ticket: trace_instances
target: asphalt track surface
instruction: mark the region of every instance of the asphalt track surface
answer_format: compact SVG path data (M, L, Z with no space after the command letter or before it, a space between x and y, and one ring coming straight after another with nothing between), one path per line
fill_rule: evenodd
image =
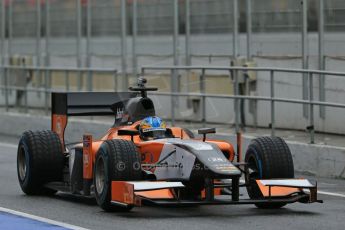
M49 219L89 229L180 229L199 229L246 229L341 229L345 229L345 180L318 179L319 183L319 189L326 193L335 193L331 195L320 194L319 198L324 199L324 204L291 204L279 210L259 210L252 205L234 206L205 206L182 208L142 207L133 209L130 213L107 213L101 210L93 200L82 199L61 193L51 197L31 196L24 195L20 188L17 180L16 165L16 144L14 139L1 137L0 142L0 207L14 210ZM3 223L0 222L0 229L5 229ZM245 196L246 192L242 189L241 193Z

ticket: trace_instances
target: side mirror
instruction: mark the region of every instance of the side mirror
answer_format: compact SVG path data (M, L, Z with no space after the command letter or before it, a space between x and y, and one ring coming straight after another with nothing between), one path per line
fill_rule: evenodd
M137 130L121 129L120 128L117 132L118 135L121 136L131 136L131 140L133 141L133 137L137 135L139 135L139 131Z
M209 134L214 133L212 134L216 133L216 129L214 128L202 128L198 130L198 134L202 134L203 136L203 141L207 140L206 139L206 135Z

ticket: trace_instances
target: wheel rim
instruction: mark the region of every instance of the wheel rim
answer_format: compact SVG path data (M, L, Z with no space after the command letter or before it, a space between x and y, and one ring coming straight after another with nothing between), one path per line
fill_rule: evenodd
M18 169L19 177L21 181L25 181L24 180L26 176L27 166L26 160L26 156L24 146L21 146L19 150L18 159Z
M102 193L103 189L104 189L105 181L105 166L103 158L102 157L98 159L97 162L95 169L96 170L95 175L95 183L96 189L98 194Z

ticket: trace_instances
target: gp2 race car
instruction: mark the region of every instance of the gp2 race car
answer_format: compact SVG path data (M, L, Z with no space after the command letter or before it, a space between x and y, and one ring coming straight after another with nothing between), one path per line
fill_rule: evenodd
M178 127L168 127L160 138L143 139L140 134L139 126L143 119L156 115L153 102L147 95L147 91L154 91L158 89L145 87L146 79L139 78L137 87L130 87L130 92L96 92L52 93L52 111L51 130L41 131L27 131L23 133L18 145L17 162L18 179L23 192L28 195L47 194L54 194L59 191L86 197L94 197L100 207L106 211L127 211L134 207L146 204L166 206L171 205L228 205L253 204L260 208L279 208L289 203L300 202L304 203L323 202L317 199L317 185L305 179L294 179L294 167L291 153L285 141L278 137L261 137L253 139L246 152L244 161L241 160L240 149L240 137L236 153L233 145L225 141L210 139L206 136L216 132L214 128L204 128L197 131L203 138L196 138L190 130ZM68 144L63 137L69 116L102 116L110 115L115 117L114 124L101 139L95 141L91 135L84 134L80 143ZM250 199L240 199L240 187L246 187ZM241 176L245 177L245 182L240 180Z

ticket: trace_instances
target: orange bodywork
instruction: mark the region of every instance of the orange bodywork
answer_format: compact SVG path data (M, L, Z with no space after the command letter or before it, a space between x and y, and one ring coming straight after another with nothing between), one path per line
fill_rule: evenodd
M257 183L261 192L264 197L279 197L288 196L295 193L300 192L301 190L300 188L282 187L277 186L271 187L271 192L269 192L269 187L264 185L258 180L256 180Z
M151 199L174 199L174 196L170 189L162 189L158 190L146 191L139 192L135 192L135 195L145 197Z
M111 193L111 200L122 204L127 204L132 205L141 206L141 201L135 196L134 191L134 185L127 183L124 181L112 181L111 188L112 186Z
M93 177L93 167L92 150L92 144L93 146L92 140L92 136L90 135L84 135L83 138L83 178L86 179L92 179Z
M173 194L170 189L163 189L144 191L135 191L134 189L134 185L125 181L112 181L111 198L111 200L122 204L130 205L141 206L141 199L142 197L150 199L173 199L175 198Z
M210 143L214 143L215 144L219 147L221 151L227 153L229 156L228 160L232 162L234 160L235 156L234 148L232 144L228 142L221 140L210 140L206 139L206 142Z
M158 161L163 147L165 142L151 142L143 141L138 135L133 137L133 141L137 147L139 152L141 156L141 162L146 164L150 164L154 163ZM131 140L131 136L119 136L116 132L120 129L132 130L136 130L141 121L138 121L129 126L121 127L117 127L109 129L105 136L98 141L94 141L92 144L92 158L94 162L97 152L101 145L105 140L118 139ZM206 140L206 142L217 144L220 150L229 154L229 160L233 162L235 154L234 152L234 148L231 143L221 140ZM176 138L189 139L191 138L188 135L182 128L176 127L172 127L171 130L173 134Z
M93 179L93 167L97 153L103 142L107 140L118 139L131 140L132 136L118 136L118 129L136 130L141 121L138 121L129 126L110 128L104 137L99 140L93 141L91 135L85 135L83 138L83 179ZM151 191L135 192L134 195L132 185L122 182L112 182L112 187L116 187L118 189L112 189L112 200L122 203L139 205L136 196L146 197L152 199L172 199L175 197L170 189L163 189ZM133 141L137 147L141 157L141 163L146 164L152 164L158 161L164 145L164 141L153 142L151 141L143 141L138 135L133 137ZM67 123L67 115L52 115L52 130L58 134L64 147L64 133ZM233 161L235 155L233 145L223 140L206 140L206 142L217 144L221 151L228 154L230 161ZM171 130L174 137L184 139L190 139L187 133L181 128L177 127L172 127ZM214 192L215 195L219 195L221 190L217 187Z
M54 114L53 113L51 122L52 121L51 125L52 131L56 132L58 135L60 139L63 148L64 146L64 134L67 124L67 115L62 115Z

